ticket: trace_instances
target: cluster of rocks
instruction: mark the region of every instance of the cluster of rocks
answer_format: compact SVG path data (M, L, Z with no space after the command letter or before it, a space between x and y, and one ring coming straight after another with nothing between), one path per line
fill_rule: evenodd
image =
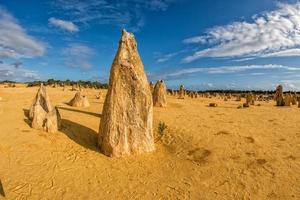
M155 85L151 82L148 82L144 67L138 52L137 45L134 35L123 30L118 49L111 68L108 88L103 107L101 122L99 128L98 145L100 149L105 155L113 157L118 157L155 151L153 131L153 106L162 107L167 107L167 94L174 96L178 96L178 99L184 99L186 96L193 99L198 97L207 98L218 98L226 101L230 100L241 101L243 97L246 101L241 107L248 107L255 104L255 101L268 101L273 98L275 99L277 106L284 106L295 105L298 100L300 108L300 98L297 98L297 94L283 94L283 89L281 85L277 86L275 95L267 95L248 93L228 94L215 92L211 93L207 92L187 91L183 85L180 85L179 90L167 90L164 80L158 80ZM29 116L32 128L41 129L50 132L56 132L61 126L61 118L58 109L52 107L45 87L41 85L29 112ZM90 105L87 98L83 93L79 85L73 85L72 90L77 91L74 97L68 104L76 107L87 107ZM217 107L217 103L210 103L208 107ZM100 92L95 98L100 99L101 95Z
M31 124L32 128L46 131L47 132L53 133L59 130L61 126L61 117L57 108L58 107L52 107L45 87L41 84L33 103L29 110L29 119L31 120Z

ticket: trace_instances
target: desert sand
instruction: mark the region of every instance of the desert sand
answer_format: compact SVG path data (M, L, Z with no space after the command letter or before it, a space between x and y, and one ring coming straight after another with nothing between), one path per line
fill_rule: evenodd
M99 90L91 89L84 89L91 106L87 108L77 108L66 105L74 96L76 92L69 87L64 91L61 87L55 88L47 87L48 92L52 105L58 107L62 120L62 129L56 133L49 133L38 130L32 129L26 115L37 91L38 87L28 88L18 84L16 88L4 88L0 85L0 142L0 178L3 188L0 192L0 200L5 195L5 199L285 199L300 199L300 110L297 106L285 107L275 107L276 102L259 102L262 106L252 106L246 109L237 109L238 105L246 101L238 102L231 100L226 101L215 98L192 98L179 99L173 96L167 96L167 108L154 107L154 132L156 140L156 151L136 156L130 156L122 158L110 158L100 152L97 143L99 125L106 91L101 89L101 99L94 97L99 94ZM158 132L158 124L163 121L168 127L160 139ZM208 107L211 102L217 103L219 107Z

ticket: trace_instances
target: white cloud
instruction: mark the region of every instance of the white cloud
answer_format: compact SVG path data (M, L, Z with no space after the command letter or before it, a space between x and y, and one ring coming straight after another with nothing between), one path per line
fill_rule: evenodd
M26 81L30 81L39 80L40 78L37 72L21 67L16 67L13 65L6 64L2 63L0 63L0 80L12 80L22 82Z
M45 52L46 48L44 44L29 36L14 17L4 9L0 7L0 58L12 58L29 57L42 56Z
M300 73L300 68L292 67L281 65L276 65L270 64L268 65L255 65L235 66L230 66L210 67L200 67L184 69L171 73L164 75L168 78L173 77L183 76L197 73L214 74L230 74L251 70L269 70L280 69L290 71L299 71Z
M288 79L286 80L282 80L279 82L282 86L283 84L283 87L285 91L290 90L292 91L299 90L300 86L300 80Z
M171 53L164 55L160 56L157 60L158 63L162 63L168 61L172 58L179 54L178 52L174 52L176 53Z
M299 48L295 48L293 49L289 49L276 52L272 53L267 53L269 54L262 55L262 57L287 57L300 56L300 50Z
M49 24L50 24L64 30L71 32L78 32L79 30L79 29L73 22L69 21L61 20L62 19L57 19L53 17L49 18Z
M52 4L57 10L60 14L72 19L75 22L87 24L91 22L95 22L101 24L112 24L120 26L125 27L132 31L137 31L145 25L144 12L147 11L163 11L167 9L172 2L177 0L127 0L115 2L112 2L105 0L57 0L52 3Z
M90 60L95 53L95 51L89 47L85 45L81 44L70 44L68 47L63 50L63 54L65 57L65 64L70 67L77 68L85 69L89 69L92 67L92 63L91 65Z
M300 3L295 4L279 4L279 8L274 11L266 12L263 14L253 17L253 22L235 22L229 25L219 26L209 29L205 35L198 36L191 38L185 39L184 42L189 43L200 44L205 43L211 46L205 49L200 50L182 60L187 63L188 63L203 57L251 57L294 56L298 56L300 51L296 48L300 45Z

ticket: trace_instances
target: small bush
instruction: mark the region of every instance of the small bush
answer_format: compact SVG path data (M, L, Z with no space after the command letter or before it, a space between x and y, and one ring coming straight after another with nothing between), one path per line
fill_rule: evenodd
M167 129L167 125L163 122L159 122L158 128L158 132L160 136L163 136L164 134L165 129Z
M167 130L167 125L163 122L159 122L158 127L158 136L155 140L155 142L157 142L162 138L165 133L166 128Z

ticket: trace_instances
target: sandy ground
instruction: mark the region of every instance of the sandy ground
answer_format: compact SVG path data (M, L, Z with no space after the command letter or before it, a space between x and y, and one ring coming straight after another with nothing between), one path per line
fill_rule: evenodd
M57 105L62 116L63 127L61 131L54 134L50 134L30 128L28 120L24 114L31 104L38 88L0 88L0 150L0 178L3 188L0 194L4 192L7 199L190 199L300 199L300 109L295 106L282 108L274 107L274 102L264 103L260 106L253 106L248 109L236 109L241 102L230 101L226 102L216 99L206 99L202 98L179 100L174 97L168 96L168 108L154 108L154 128L157 133L158 122L165 122L168 127L163 136L156 144L156 152L139 156L118 159L106 157L98 151L96 144L104 96L99 101L95 97L99 90L85 90L92 106L85 109L73 108L65 104L74 96L75 92L69 91L63 92L61 88L48 88L48 92L53 105ZM209 102L216 102L220 105L215 108L207 107Z

